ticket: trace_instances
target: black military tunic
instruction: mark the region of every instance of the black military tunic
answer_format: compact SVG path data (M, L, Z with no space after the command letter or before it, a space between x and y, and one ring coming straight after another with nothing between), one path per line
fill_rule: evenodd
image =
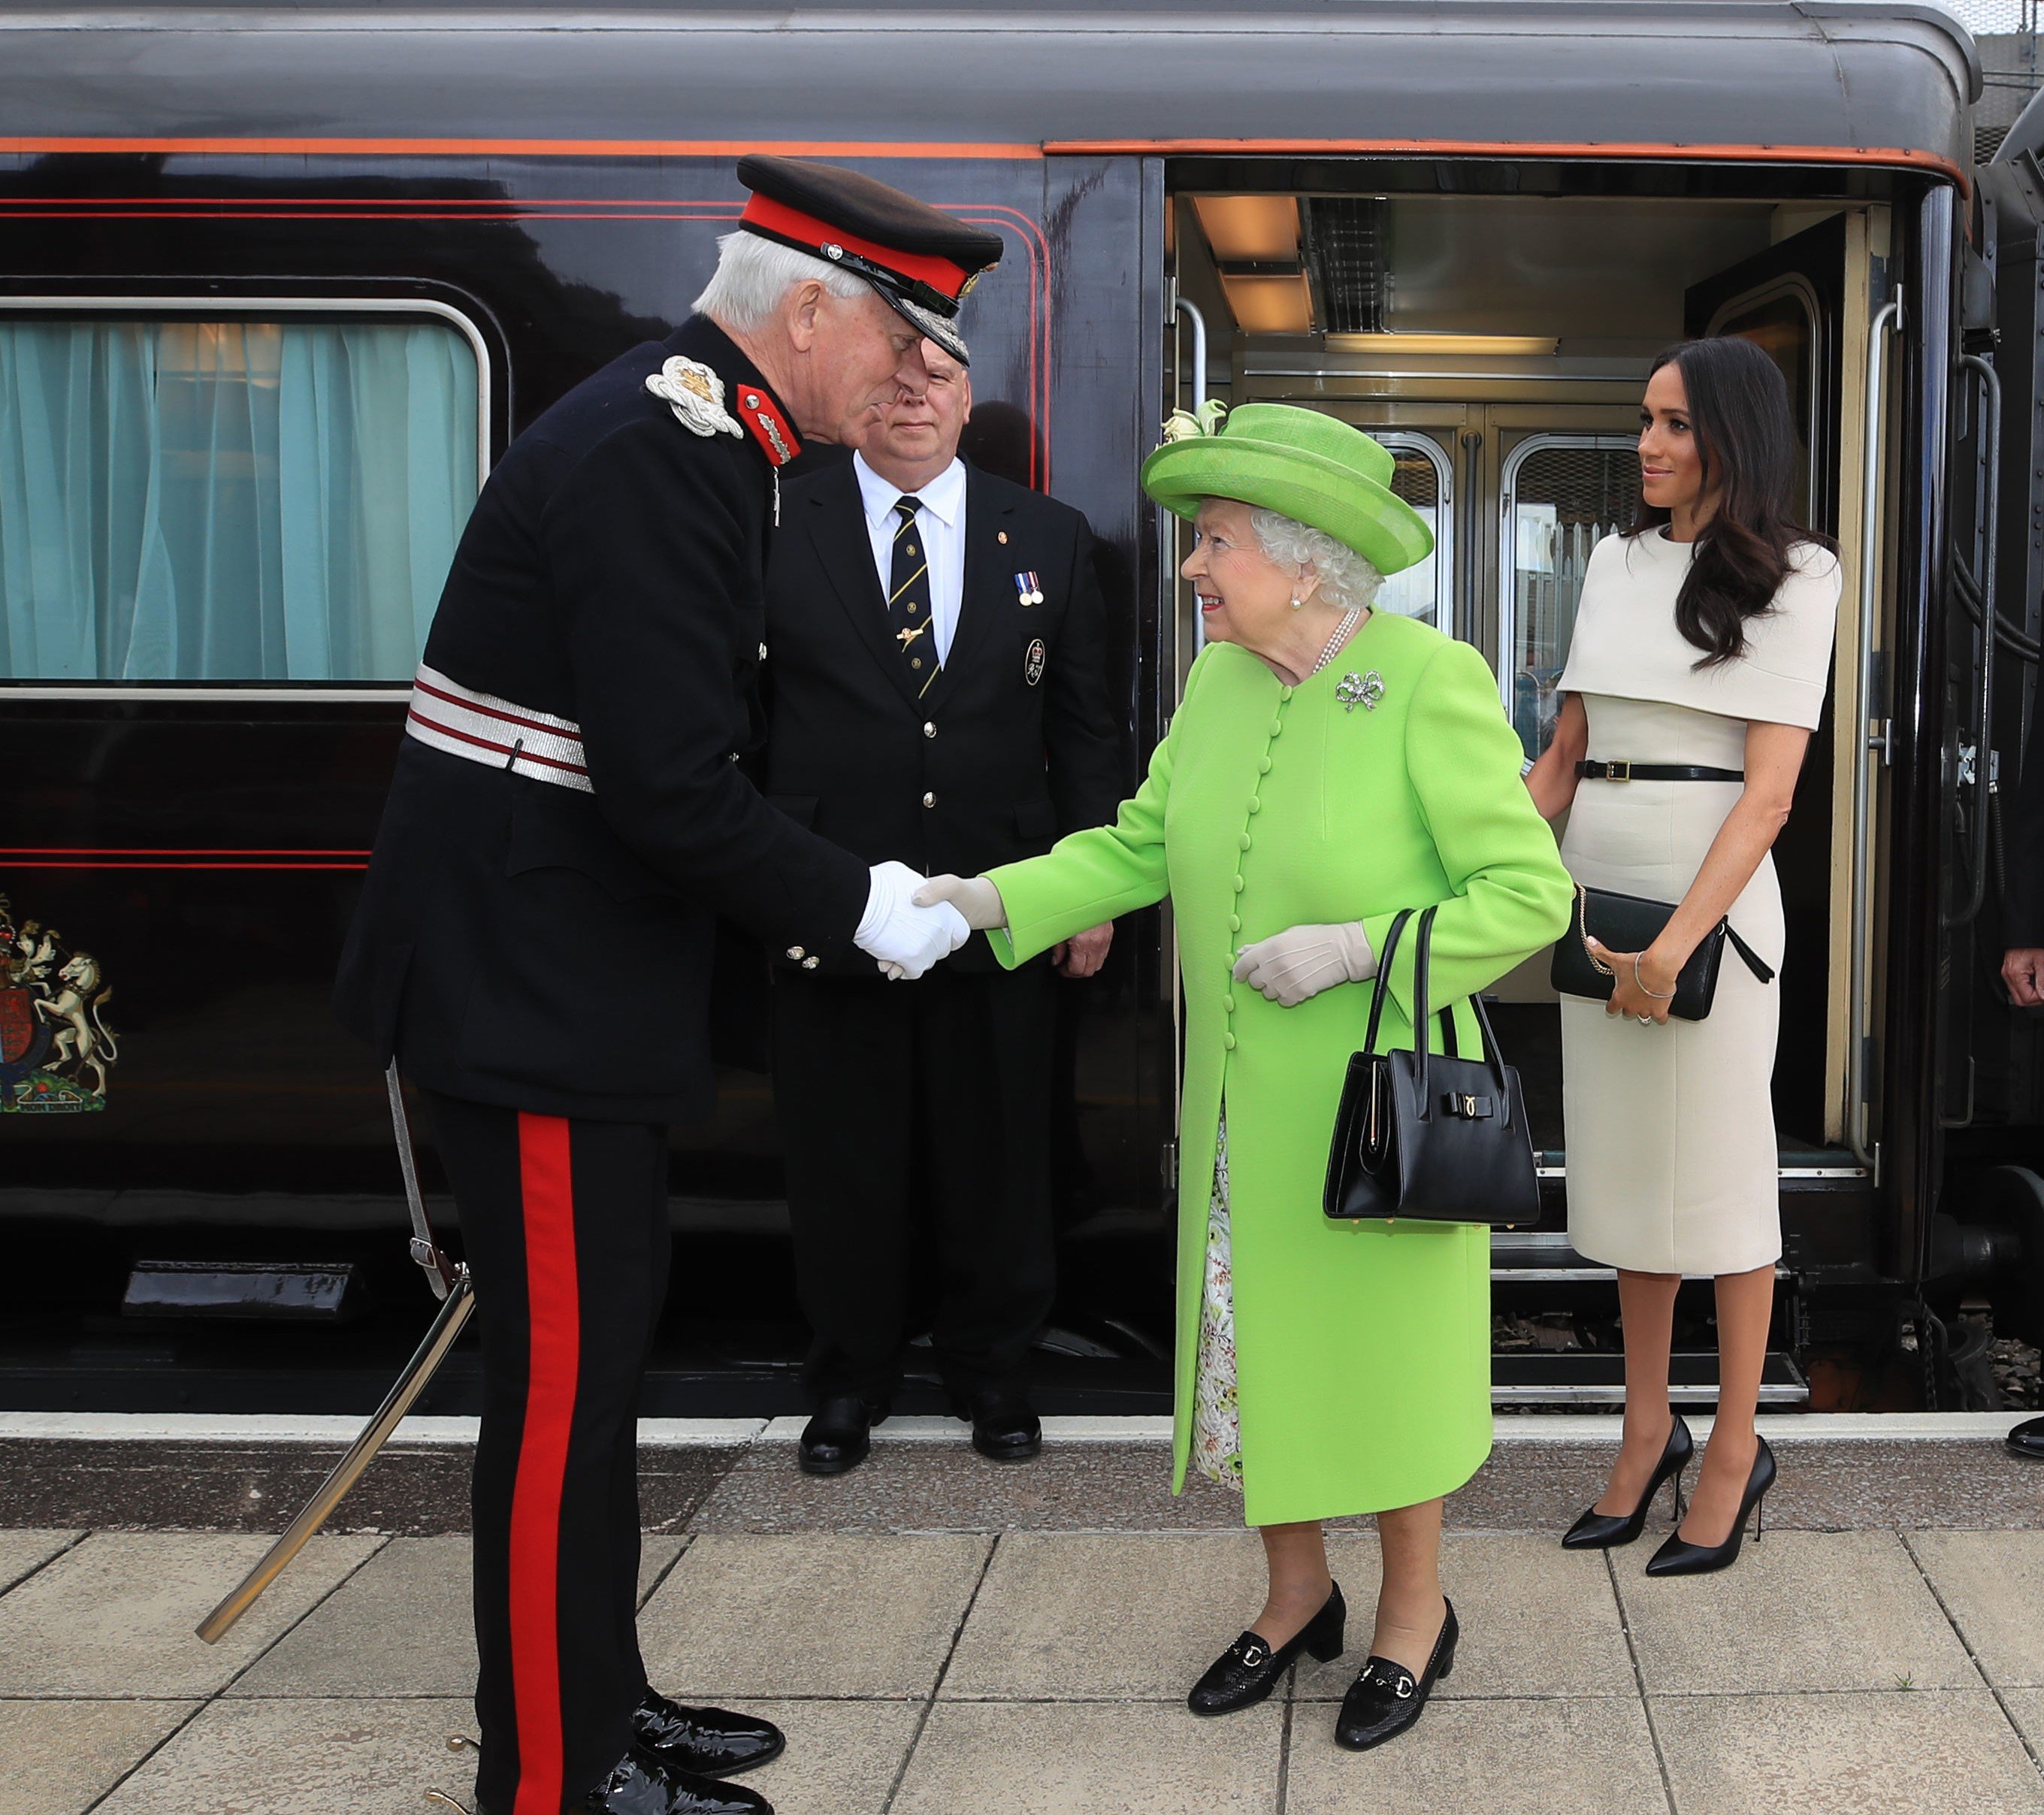
M580 1117L654 1123L707 1111L713 1098L705 1014L718 913L785 948L847 956L870 889L866 865L772 811L732 761L747 735L747 703L765 636L763 575L782 444L793 448L793 432L755 367L715 325L697 317L668 340L636 348L560 400L521 436L493 472L460 543L425 648L425 667L463 687L579 726L591 792L542 779L529 763L508 773L405 738L335 998L341 1019L418 1085L478 1102ZM695 434L644 382L676 355L708 366L723 379L727 409L750 433ZM425 694L413 709L431 717L442 703Z

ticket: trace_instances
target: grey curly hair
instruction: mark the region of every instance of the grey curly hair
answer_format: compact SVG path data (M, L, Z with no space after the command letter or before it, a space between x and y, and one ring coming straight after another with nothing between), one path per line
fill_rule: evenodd
M1251 521L1261 552L1273 563L1297 573L1310 566L1319 579L1319 594L1340 610L1370 606L1385 577L1366 559L1322 531L1268 509L1251 509Z

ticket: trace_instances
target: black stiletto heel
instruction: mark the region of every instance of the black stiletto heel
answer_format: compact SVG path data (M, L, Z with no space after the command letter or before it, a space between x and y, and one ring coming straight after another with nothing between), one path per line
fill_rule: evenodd
M1275 1648L1254 1631L1245 1631L1212 1664L1188 1695L1188 1705L1193 1713L1209 1717L1236 1711L1266 1700L1283 1672L1303 1650L1324 1663L1340 1656L1345 1644L1346 1603L1337 1582L1321 1608L1293 1640Z
M1662 1576L1705 1573L1724 1569L1735 1561L1742 1547L1747 1513L1754 1515L1755 1543L1760 1540L1763 1524L1762 1501L1776 1480L1778 1472L1775 1459L1764 1438L1761 1439L1735 1523L1725 1543L1714 1546L1701 1546L1681 1538L1679 1529L1659 1548L1646 1566L1647 1575Z
M1676 1413L1664 1450L1646 1490L1631 1513L1624 1516L1599 1513L1593 1505L1575 1522L1561 1540L1564 1548L1572 1549L1614 1548L1632 1543L1639 1536L1652 1502L1663 1482L1672 1478L1674 1482L1674 1522L1678 1525L1682 1516L1681 1474L1694 1455L1693 1438L1684 1418Z

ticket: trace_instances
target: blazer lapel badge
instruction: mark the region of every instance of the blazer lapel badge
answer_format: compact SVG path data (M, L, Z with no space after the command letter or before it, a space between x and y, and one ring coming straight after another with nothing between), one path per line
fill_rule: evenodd
M1044 599L1038 574L1032 571L1016 573L1013 576L1020 605L1024 608L1041 605Z
M1040 637L1031 642L1025 654L1024 673L1026 685L1032 687L1039 685L1043 675L1046 661L1046 644Z
M1385 695L1385 685L1379 672L1373 669L1365 676L1350 671L1345 674L1335 690L1335 698L1346 711L1351 713L1359 703L1368 711L1374 711Z
M667 360L658 374L649 375L644 381L646 390L668 403L677 420L693 433L707 438L724 432L743 438L743 429L724 407L724 384L717 373L707 365L677 355Z

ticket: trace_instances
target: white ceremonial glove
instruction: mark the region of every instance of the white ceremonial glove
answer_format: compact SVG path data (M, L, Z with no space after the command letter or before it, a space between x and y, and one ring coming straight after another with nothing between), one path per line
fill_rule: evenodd
M1336 984L1368 981L1375 976L1378 965L1362 921L1297 925L1243 948L1232 973L1235 978L1254 987L1268 999L1289 1009Z
M870 869L871 885L867 906L855 936L855 944L878 960L882 971L892 979L920 978L937 962L956 951L970 936L970 929L964 918L947 902L920 906L913 898L924 878L905 864L891 859Z
M947 902L962 915L967 925L975 931L1003 928L1007 925L1006 910L996 886L983 877L963 878L947 874L930 879L916 890L914 898L917 906L926 906Z

